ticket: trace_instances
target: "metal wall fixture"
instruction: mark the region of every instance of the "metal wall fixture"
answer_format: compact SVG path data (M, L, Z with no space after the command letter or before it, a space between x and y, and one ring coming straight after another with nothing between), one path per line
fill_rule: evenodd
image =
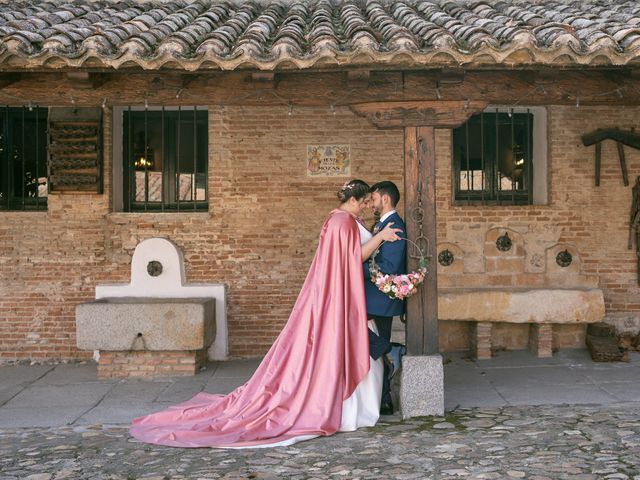
M450 250L446 249L445 249L438 254L438 261L440 265L445 266L449 266L453 263L455 259L454 255Z
M563 251L559 252L556 256L556 262L559 266L564 268L570 266L572 262L572 256L570 252L566 249Z
M510 250L512 247L512 241L508 235L508 232L505 232L502 236L498 237L496 241L496 248L501 251L505 252Z
M163 269L161 262L154 260L147 263L147 271L150 276L155 277L159 276L162 273Z

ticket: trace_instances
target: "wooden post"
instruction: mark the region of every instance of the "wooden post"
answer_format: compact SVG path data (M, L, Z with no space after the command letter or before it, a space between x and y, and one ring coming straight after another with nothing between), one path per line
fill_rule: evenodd
M435 127L405 127L405 220L408 238L418 244L429 260L429 272L422 287L417 294L407 300L407 350L410 355L430 355L438 353L437 275L436 248L437 243L436 228L435 185ZM418 265L418 253L413 245L407 244L407 270L415 270Z
M414 102L397 102L367 103L350 105L351 110L356 114L366 118L379 128L404 128L405 178L404 188L405 194L405 220L408 238L420 245L429 261L429 272L423 285L416 294L407 300L407 350L410 355L434 355L439 353L438 335L437 284L437 253L435 183L435 128L454 128L465 122L470 116L483 110L487 105L487 101L416 101ZM410 271L415 270L418 264L418 259L411 256L415 253L415 247L408 243L407 248L407 266Z
M616 142L618 151L620 164L622 173L624 186L628 186L629 184L627 168L623 145L621 142Z
M595 186L599 186L600 185L600 181L601 159L601 142L597 142L595 146Z

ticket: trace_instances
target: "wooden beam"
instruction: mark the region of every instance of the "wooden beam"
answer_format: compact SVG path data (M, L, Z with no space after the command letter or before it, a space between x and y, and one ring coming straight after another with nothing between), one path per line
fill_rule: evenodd
M438 340L437 262L434 262L437 239L436 228L435 181L435 127L428 127L408 127L404 129L405 149L405 220L408 238L420 246L429 261L429 271L424 283L415 295L407 300L407 350L410 355L431 355L439 352ZM417 270L420 253L411 243L407 245L407 271Z
M350 105L351 110L358 115L366 118L375 125L380 128L414 127L427 125L440 128L454 128L465 122L470 116L483 110L488 104L483 101L417 101L413 102L379 102Z
M21 75L22 74L13 72L11 73L7 73L0 75L0 89L4 88L17 82L21 79Z
M444 69L439 72L438 76L438 80L440 84L445 85L455 85L464 83L465 74L465 70L461 69Z
M139 105L145 101L141 92L148 92L154 104L192 105L196 94L210 105L243 106L276 106L282 108L290 101L297 107L318 106L329 110L329 105L344 106L376 102L410 102L437 101L436 83L438 79L438 71L371 71L369 88L347 89L346 71L322 72L278 72L275 76L275 95L265 94L258 97L249 72L205 72L191 73L171 71L136 72L119 70L108 72L95 72L106 76L109 82L94 93L89 88L73 96L78 103L84 105L97 105L106 96L111 104L116 97L119 104ZM467 71L461 84L440 83L439 90L442 101L480 101L498 105L538 106L563 105L575 106L577 93L580 97L580 106L597 105L631 107L640 105L640 88L628 69L621 71L584 70L580 72L563 70L551 73L553 84L534 84L532 71ZM51 102L51 91L59 92L56 98L69 99L74 90L65 73L22 72L20 82L7 87L7 93L22 98L28 98L35 104L45 105ZM185 86L179 76L195 78L188 88L190 95L185 94L176 99L176 92Z
M363 88L365 89L369 87L370 78L371 72L368 70L357 69L359 70L349 70L347 73L347 84L348 88Z
M94 89L99 87L105 83L107 79L106 75L98 73L94 73L83 71L68 71L66 74L68 80L74 88L83 89Z
M582 135L582 139L583 145L588 146L602 141L608 139L614 140L619 143L626 145L632 148L640 150L640 133L635 132L635 130L623 130L616 128L606 128L604 129L598 129L589 133Z
M251 79L253 84L256 88L265 89L275 89L275 72L255 72L251 74Z

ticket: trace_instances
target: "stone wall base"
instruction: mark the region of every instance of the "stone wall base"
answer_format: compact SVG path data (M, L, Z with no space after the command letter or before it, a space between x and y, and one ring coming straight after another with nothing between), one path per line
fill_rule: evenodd
M197 351L100 351L97 373L98 378L152 377L159 376L184 376L195 375L201 367L205 365L207 360L207 352L205 348Z
M444 416L444 380L442 356L438 354L425 356L403 356L402 363L400 393L400 412L403 419L421 416Z

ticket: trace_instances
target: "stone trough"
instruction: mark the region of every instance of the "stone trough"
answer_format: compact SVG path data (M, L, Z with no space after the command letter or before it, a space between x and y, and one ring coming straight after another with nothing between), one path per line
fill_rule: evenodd
M76 305L76 332L78 348L97 351L99 377L153 376L158 375L194 375L208 358L221 359L226 358L226 289L224 284L186 284L182 253L175 244L164 238L153 238L141 242L134 251L131 268L131 283L123 285L119 284L97 285L96 300Z

